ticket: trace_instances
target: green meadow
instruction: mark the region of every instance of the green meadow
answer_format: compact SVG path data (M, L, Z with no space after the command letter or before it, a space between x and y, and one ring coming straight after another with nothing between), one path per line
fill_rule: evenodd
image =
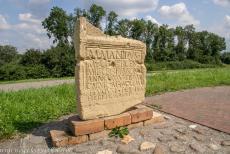
M63 115L65 115L76 112L75 91L74 84L64 84L59 86L36 89L30 89L13 92L0 92L0 139L10 138L17 134L21 134L29 132L34 128L53 120L58 118ZM225 68L201 69L193 70L171 71L165 71L153 73L149 73L147 80L146 96L151 96L157 94L166 92L199 87L205 87L223 85L230 85L230 67L223 67Z

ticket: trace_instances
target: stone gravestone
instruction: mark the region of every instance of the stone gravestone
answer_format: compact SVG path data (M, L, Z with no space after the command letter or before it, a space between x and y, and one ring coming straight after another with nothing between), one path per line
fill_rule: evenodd
M78 21L76 26L74 40L76 59L76 65L75 72L77 92L77 108L81 119L86 120L119 114L131 107L142 102L145 96L146 78L146 69L144 63L146 52L146 48L145 44L139 41L125 38L119 36L117 37L107 36L99 29L90 24L85 18L81 17Z

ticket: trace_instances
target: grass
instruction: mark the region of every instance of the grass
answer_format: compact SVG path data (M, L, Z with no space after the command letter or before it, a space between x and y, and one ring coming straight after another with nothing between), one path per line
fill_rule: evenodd
M73 84L65 84L57 86L47 88L35 89L31 89L14 92L0 92L0 139L4 139L12 137L16 134L25 133L29 131L33 128L57 118L63 115L76 112L75 93L75 89ZM192 70L171 72L160 72L156 73L152 76L147 76L147 82L146 95L148 96L170 91L174 91L178 90L198 87L202 87L222 85L230 85L230 66L225 68L207 69Z

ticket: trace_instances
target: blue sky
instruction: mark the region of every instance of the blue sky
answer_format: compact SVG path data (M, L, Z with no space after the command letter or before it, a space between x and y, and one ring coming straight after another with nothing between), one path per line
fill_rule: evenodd
M53 41L48 39L46 32L41 25L41 21L49 15L50 9L54 6L59 6L69 13L73 12L74 8L83 8L88 9L91 4L94 3L101 5L105 8L107 12L113 10L119 14L121 18L127 18L131 19L136 18L143 18L147 20L151 20L159 24L169 24L170 26L194 24L198 31L207 30L218 34L226 38L226 41L230 50L230 0L118 0L47 0L0 0L0 45L10 44L15 46L22 52L29 48L35 48L44 49L49 48Z

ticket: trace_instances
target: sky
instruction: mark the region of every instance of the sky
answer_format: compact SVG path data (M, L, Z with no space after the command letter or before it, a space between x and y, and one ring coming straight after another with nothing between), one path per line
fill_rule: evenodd
M75 8L82 8L87 9L94 3L103 6L107 12L114 11L122 18L134 19L135 18L144 18L160 25L163 24L167 24L171 26L194 24L198 31L207 30L226 38L227 47L230 51L230 0L0 0L0 45L12 45L18 48L19 52L25 52L28 48L47 49L52 45L52 40L50 40L46 34L46 30L42 27L41 23L49 14L52 7L57 6L63 8L68 13L73 13Z

